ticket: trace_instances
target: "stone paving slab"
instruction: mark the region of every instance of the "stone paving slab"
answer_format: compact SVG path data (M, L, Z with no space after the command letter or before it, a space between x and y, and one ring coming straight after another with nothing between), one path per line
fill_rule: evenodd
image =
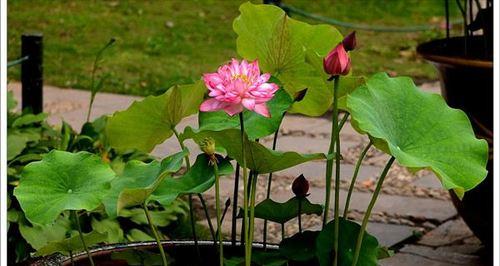
M380 245L386 247L392 247L412 237L416 229L406 226L373 222L368 222L367 231L378 239ZM230 239L231 227L232 226L230 217L231 209L229 209L223 222L223 229L222 231L226 239ZM255 239L258 241L262 241L262 237L261 233L263 226L263 220L259 219L256 219L255 234ZM316 231L320 230L320 226L317 225L312 227L303 226L303 231L309 230ZM216 227L215 213L210 213L211 221L214 227ZM295 219L288 222L287 226L291 225L292 227L296 227L297 220ZM237 231L239 237L241 225L241 221L239 218L237 225L238 230ZM293 229L293 233L286 232L288 238L298 231ZM200 222L208 227L208 222L204 220ZM281 239L281 233L279 233L278 239ZM271 221L269 225L273 224Z
M415 185L421 187L438 189L442 188L442 185L439 179L433 174L429 174L419 178L412 183Z
M369 222L367 227L367 231L378 239L380 245L386 247L392 247L403 242L410 238L414 236L415 228L407 226L394 224L390 224L374 222Z
M381 194L378 199L373 209L374 213L380 212L392 215L397 215L406 216L423 220L429 220L439 222L443 222L457 215L457 213L451 202L442 200L408 197L393 195L387 195ZM365 211L367 207L372 195L371 193L359 192L353 192L350 207L351 210ZM316 188L312 187L310 190L309 200L314 203L324 204L324 189ZM283 191L283 193L271 196L274 200L282 202L292 197L292 193L289 191ZM345 199L348 191L340 190L340 208L342 211L345 204ZM332 195L331 203L333 207L334 200Z
M78 131L85 122L89 103L90 95L89 91L69 89L62 89L55 87L46 85L44 88L44 111L50 114L48 122L54 125L59 125L63 119ZM106 114L111 114L118 110L125 109L134 101L142 99L136 96L122 95L107 93L98 93L95 98L93 111L91 115L91 120L95 119ZM21 87L20 83L12 83L8 85L8 89L14 92L16 99L18 99L19 107L21 102Z
M428 247L415 245L407 245L402 248L398 254L393 257L386 260L382 260L383 263L398 261L400 264L382 264L385 265L418 265L413 263L410 261L406 261L407 257L402 255L409 255L418 256L420 260L415 260L415 262L419 262L420 266L422 262L421 259L423 258L429 261L429 264L425 265L473 265L478 266L487 265L477 256L457 253L451 252L445 252ZM402 259L404 259L403 261L399 261ZM402 263L404 261L406 263Z
M384 259L379 262L381 266L456 266L458 265L446 262L433 260L423 256L419 254L397 253L392 257ZM476 264L468 264L472 266Z
M324 180L325 176L326 168L326 164L323 162L316 162L314 161L303 164L281 171L275 173L274 175L279 176L287 176L296 177L302 174L311 182L319 180ZM382 170L382 168L375 166L367 165L363 165L360 169L358 174L357 181L363 181L372 178L377 177ZM351 180L354 169L354 165L348 164L341 164L341 179L347 181Z
M472 237L473 235L472 231L466 226L465 222L461 219L456 219L445 222L435 229L431 231L422 237L418 242L418 244L427 246L436 247L454 244L463 242L463 240Z

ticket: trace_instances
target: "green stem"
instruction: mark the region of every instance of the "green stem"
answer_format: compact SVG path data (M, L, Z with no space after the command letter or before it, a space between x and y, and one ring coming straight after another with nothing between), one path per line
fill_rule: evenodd
M301 217L302 201L302 197L298 197L298 212L297 217L298 215L298 221L299 233L302 233L302 228Z
M78 229L80 239L85 251L90 262L91 266L93 266L95 265L92 257L85 242L84 237L82 232L78 215L76 211L71 211L75 214L74 215L76 221L77 231Z
M188 197L189 204L190 220L191 228L193 236L193 240L194 242L195 248L197 255L197 259L200 260L200 253L196 231L196 223L195 221L193 203L192 194L189 194Z
M360 168L362 162L372 144L371 139L370 141L360 155L356 164L354 172L352 177L351 182L345 204L343 218L347 218L347 217L350 201L352 194Z
M336 152L335 153L335 191L334 214L334 252L338 255L339 229L339 206L340 198L339 200L340 192L340 132L338 124L335 129L335 137L336 141L335 148ZM339 78L337 77L334 81L334 90L333 113L334 117L338 119L338 90ZM338 256L336 255L334 258L333 266L338 266Z
M94 93L93 95L92 93L91 98L89 103L89 107L88 109L86 118L86 122L89 122L90 120L91 111L92 109L95 97Z
M200 200L201 204L204 211L205 217L206 217L209 228L214 244L216 244L216 233L212 224L206 203L203 197L202 198L202 194L198 193L197 195Z
M189 195L189 202L191 217L190 221L196 250L198 255L200 254L198 244L196 233L194 214L193 208L192 195ZM211 234L215 242L215 233L212 225L210 219L207 207L206 206L205 201L202 195L198 193L197 196L199 197L202 204L207 221L209 223L209 227ZM171 129L176 137L177 140L182 150L186 150L186 148L184 144L180 139L178 131L173 126ZM187 171L189 171L191 167L189 156L189 154L186 154L184 158L186 163L186 167Z
M247 189L248 175L246 166L246 162L245 139L245 135L244 122L243 113L240 113L239 115L241 134L242 156L243 183L244 189L244 221L243 219L244 227L245 250L245 265L250 266L251 262L251 258L249 256L248 252L248 248L247 248L250 243L248 243L248 201Z
M281 223L281 234L282 236L281 240L283 241L285 237L285 224L283 223Z
M255 212L256 191L257 184L258 174L259 173L255 172L253 177L252 178L251 194L250 203L250 207L249 228L249 239L248 241L249 245L247 245L248 253L251 260L252 248L253 241L254 235L254 230L255 222L254 224Z
M152 221L148 208L146 203L144 203L143 206L144 211L149 225L152 231L157 243L158 247L159 248L163 263L164 266L166 266L168 265L165 253L163 247L161 243L160 237Z
M338 128L339 132L341 131L350 114L346 112L339 123Z
M267 186L266 199L270 199L272 181L273 173L271 173L273 172L269 173ZM263 237L263 248L266 249L267 245L267 224L268 220L266 219L264 220ZM274 135L272 147L273 150L276 150L278 136L279 134L279 125L278 128L275 133ZM284 113L283 117L285 115Z
M69 253L71 265L74 266L75 264L72 251L70 249Z
M331 136L329 148L328 153L331 156L327 159L326 172L326 180L325 203L324 205L325 207L323 219L323 228L327 224L330 205L331 189L331 184L333 172L333 159L331 155L334 151L335 146L336 142L336 135L338 124L338 119L337 100L335 96L336 87L338 84L338 75L334 79L334 97L333 101L334 107L332 117L332 123ZM336 154L336 159L338 157Z
M186 148L184 144L180 139L178 131L174 128L176 127L172 127L171 129L176 137L177 140L182 150L185 150ZM189 172L191 166L190 163L189 154L186 154L184 158L186 163L186 168Z
M91 77L91 96L88 110L86 120L86 122L89 122L90 118L90 116L94 101L96 93L95 88L95 76L98 66L99 60L101 57L104 51L109 47L116 41L113 37L103 48L100 49L96 55L93 65Z
M224 262L223 249L221 221L221 216L220 195L220 186L217 161L213 163L214 167L215 183L215 198L216 202L217 224L217 234L219 245L219 262L220 266L223 266Z
M355 251L352 263L352 266L356 266L360 253L363 238L371 212L374 206L381 189L382 185L387 174L395 159L394 157L391 157L383 170L379 179L376 187L363 219L359 234L357 239Z
M240 168L239 163L236 163L235 177L233 195L233 200L232 219L231 238L231 242L233 247L236 246L236 238L237 222L238 202L238 194L239 184Z

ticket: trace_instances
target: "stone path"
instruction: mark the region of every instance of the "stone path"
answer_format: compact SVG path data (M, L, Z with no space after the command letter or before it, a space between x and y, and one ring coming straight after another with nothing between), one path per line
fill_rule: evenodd
M396 253L393 257L381 261L381 265L436 266L467 265L488 265L480 260L483 247L459 217L450 200L447 192L442 189L439 181L430 171L422 171L413 175L397 164L392 167L373 212L368 231L377 237L383 245L396 249ZM278 143L278 150L292 150L300 152L326 152L329 144L330 124L329 120L324 118L310 118L289 115L285 119L281 128ZM85 91L58 88L46 86L44 92L44 110L50 114L49 122L58 125L62 118L78 130L84 122L88 105L89 93ZM323 203L325 187L324 178L325 166L324 162L312 162L273 174L272 200L285 201L291 197L290 185L296 176L303 173L311 183L309 200L316 203ZM357 181L351 203L349 219L361 220L379 175L388 157L374 149L370 149L364 162ZM344 158L341 167L341 200L345 198L356 159L361 151L368 142L367 138L357 134L347 122L341 134L341 147ZM138 97L101 93L96 96L92 118L127 108ZM162 156L179 150L176 140L170 139L155 149L153 155ZM232 195L233 178L223 178L221 187L224 200ZM270 241L279 241L281 237L281 226L270 223L268 229ZM321 221L320 217L303 216L304 228L318 228ZM258 183L258 201L264 199L267 176L261 176ZM181 130L187 125L197 126L195 117L188 117L177 128ZM423 90L439 93L437 82L422 85ZM291 235L299 230L292 220L286 226L286 234ZM262 221L257 221L255 234L257 242L262 239ZM223 225L223 232L230 233L230 208ZM20 100L20 84L14 83L8 86ZM213 191L209 191L203 196L209 201L213 216ZM268 137L261 141L271 147L272 139ZM193 150L199 149L191 142L186 145ZM240 198L242 195L242 187L240 187ZM345 204L341 201L341 208ZM200 213L200 220L204 216Z

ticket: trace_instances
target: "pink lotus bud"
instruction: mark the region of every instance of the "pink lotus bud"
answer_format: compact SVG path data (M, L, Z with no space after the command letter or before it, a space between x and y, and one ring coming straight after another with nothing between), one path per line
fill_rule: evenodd
M328 74L335 76L342 75L346 75L349 73L351 66L351 61L342 43L340 43L323 59L323 63L324 71Z
M299 176L293 181L292 186L292 190L294 194L298 197L306 197L309 189L309 183L306 179L302 173L300 176Z
M351 51L355 49L357 44L356 40L355 31L354 31L349 34L343 39L342 43L346 51Z

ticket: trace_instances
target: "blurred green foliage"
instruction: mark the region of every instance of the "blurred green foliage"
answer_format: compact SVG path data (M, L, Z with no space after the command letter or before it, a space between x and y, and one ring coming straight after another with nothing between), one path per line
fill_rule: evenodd
M157 94L175 84L191 82L200 78L202 73L216 70L217 66L236 55L235 46L236 35L232 29L232 20L239 15L238 6L245 1L237 0L182 0L158 1L150 0L120 1L30 0L19 1L8 0L8 59L12 60L18 57L20 52L20 35L25 32L39 31L44 33L44 66L46 83L55 86L91 89L90 75L95 54L112 36L117 39L116 46L106 53L100 66L100 72L106 75L106 82L103 86L103 91L141 95ZM354 23L405 26L420 24L441 24L444 20L444 1L426 0L313 0L282 0L286 3L310 12ZM410 75L418 81L437 78L431 65L416 57L415 48L418 43L443 35L443 32L432 31L413 33L382 33L358 31L359 50L352 53L354 63L353 68L356 74L363 74L384 71L400 75ZM19 80L19 67L12 67L8 74L9 80ZM350 29L339 28L344 34ZM306 20L296 15L297 19ZM315 21L305 20L311 24ZM258 4L262 1L251 1Z

